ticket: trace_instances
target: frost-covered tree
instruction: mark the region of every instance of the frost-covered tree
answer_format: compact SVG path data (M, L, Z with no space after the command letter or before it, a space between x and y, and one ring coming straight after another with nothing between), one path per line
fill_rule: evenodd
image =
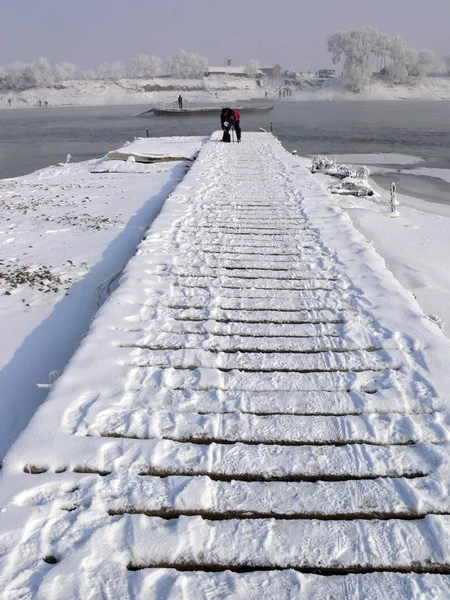
M112 63L104 62L99 66L97 71L98 75L98 79L105 80L112 80L117 81L125 76L125 67L121 61L116 61Z
M245 66L245 74L249 77L255 77L258 75L259 71L259 62L256 60L249 60Z
M167 64L167 69L169 74L174 77L185 79L201 79L208 70L208 60L204 57L197 53L189 53L182 49L181 49L175 57L169 57Z
M22 62L14 62L4 67L4 88L12 90L21 90L25 89L25 85L24 74L27 64Z
M360 27L360 28L332 35L328 40L328 49L332 54L333 63L337 63L341 61L342 56L344 56L344 72L348 85L353 91L358 92L362 90L369 84L372 72L372 64L373 58L377 51L378 33L375 29L368 27Z
M388 45L389 64L387 74L392 81L398 83L402 82L406 80L411 69L411 65L415 62L415 57L406 43L399 35L394 37L390 38Z
M45 88L52 87L57 82L72 79L76 70L76 66L69 63L60 63L52 66L46 58L40 58L32 63L15 62L4 67L0 79L0 88L20 91L33 88Z
M389 50L389 43L391 38L387 35L380 33L377 38L375 45L374 51L376 62L376 72L379 72L383 69L387 69L387 57Z
M143 54L139 54L132 62L132 76L140 78L154 78L161 74L162 68L162 62L160 58L156 56L152 55L151 56Z
M45 88L53 86L54 82L54 77L51 66L48 60L44 58L39 58L38 60L28 65L27 66L24 71L23 76L26 88Z
M63 81L69 81L73 79L76 72L77 68L74 64L65 62L55 64L53 69L54 73L55 82L59 83Z
M418 53L416 66L417 76L422 77L428 76L435 72L439 67L439 62L436 56L432 51L428 50L423 50Z
M79 73L79 79L87 81L91 81L97 79L97 73L93 70L84 70Z
M361 28L335 34L328 39L328 47L334 63L340 62L344 57L344 73L349 88L356 92L363 90L370 83L373 67L393 82L398 83L405 82L410 76L423 77L433 72L436 68L436 57L432 52L428 51L419 52L409 47L405 41L399 36L392 37L388 36L368 27L359 27Z

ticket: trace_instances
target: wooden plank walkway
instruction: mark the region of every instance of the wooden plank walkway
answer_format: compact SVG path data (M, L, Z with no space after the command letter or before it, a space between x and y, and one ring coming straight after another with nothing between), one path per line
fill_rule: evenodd
M449 391L450 344L390 274L383 262L297 158L284 151L276 139L266 134L248 134L241 145L221 145L214 135L165 206L134 259L129 264L118 289L100 311L89 334L45 403L7 457L0 478L0 588L5 599L250 598L450 598Z

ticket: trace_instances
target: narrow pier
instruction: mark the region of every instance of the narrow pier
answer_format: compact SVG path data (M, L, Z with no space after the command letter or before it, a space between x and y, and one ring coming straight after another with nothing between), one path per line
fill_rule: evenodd
M304 161L287 153L271 134L245 134L241 144L221 144L216 134L206 143L194 165L169 198L125 272L120 285L96 317L87 337L40 410L6 457L0 479L0 586L6 599L145 598L222 599L303 598L398 599L450 597L450 429L449 425L450 343L428 319L334 200L307 170Z

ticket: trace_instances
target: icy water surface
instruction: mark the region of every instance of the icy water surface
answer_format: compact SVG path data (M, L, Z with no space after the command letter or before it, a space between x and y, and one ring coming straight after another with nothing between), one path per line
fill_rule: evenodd
M275 133L287 148L298 150L299 154L396 153L419 156L426 160L420 166L450 168L450 102L370 102L348 101L344 102L279 102L272 112L266 113L242 115L242 130L257 130L259 126L268 129L272 120ZM136 136L145 136L147 128L152 137L172 135L207 135L219 127L219 107L217 115L170 117L145 116L133 117L135 113L145 110L145 106L129 106L0 110L0 178L17 176L62 161L69 152L76 161L98 156ZM430 193L433 188L433 182L424 183Z

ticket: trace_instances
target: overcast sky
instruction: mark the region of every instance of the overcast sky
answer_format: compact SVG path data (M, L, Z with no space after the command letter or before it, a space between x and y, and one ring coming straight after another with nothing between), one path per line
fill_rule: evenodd
M367 24L389 34L400 34L415 49L431 49L441 56L450 53L450 0L444 0L292 0L1 0L0 35L0 65L17 60L29 62L43 55L52 62L69 61L84 69L94 68L104 61L121 60L128 64L138 53L155 54L164 58L182 48L204 54L212 64L222 64L226 57L241 61L252 58L264 63L279 63L283 68L316 69L330 63L325 40L333 33Z

